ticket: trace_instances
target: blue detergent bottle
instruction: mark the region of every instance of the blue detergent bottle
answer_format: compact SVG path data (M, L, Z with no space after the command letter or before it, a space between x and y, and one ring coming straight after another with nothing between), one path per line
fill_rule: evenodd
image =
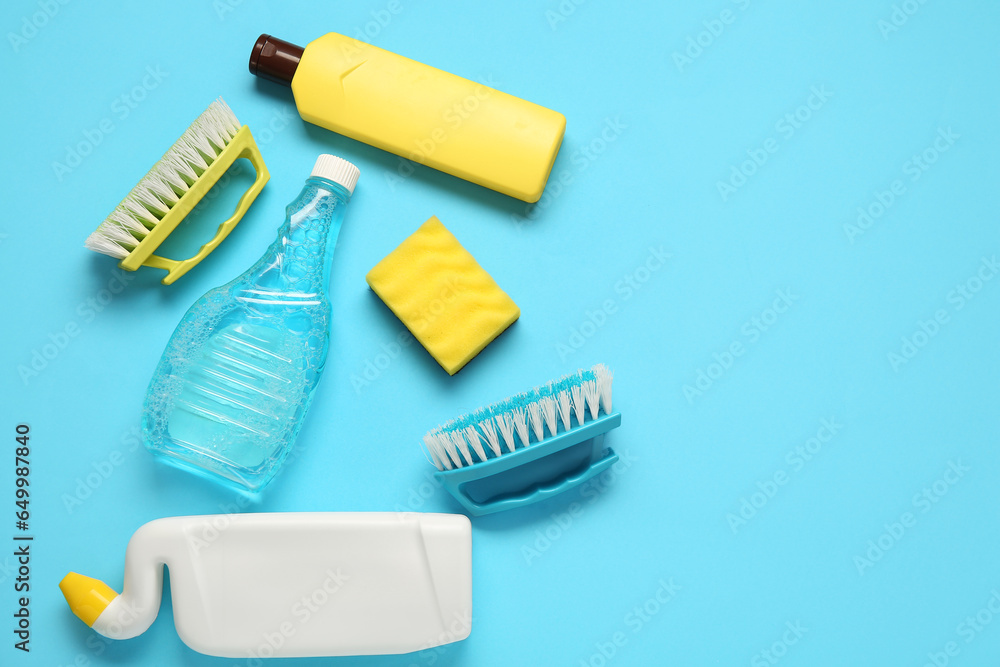
M299 196L286 209L286 218L272 246L251 268L232 281L205 294L187 312L168 342L149 387L141 419L145 446L167 462L256 493L272 479L291 450L328 356L331 307L328 296L332 258L346 207L360 173L352 163L331 155L321 155Z

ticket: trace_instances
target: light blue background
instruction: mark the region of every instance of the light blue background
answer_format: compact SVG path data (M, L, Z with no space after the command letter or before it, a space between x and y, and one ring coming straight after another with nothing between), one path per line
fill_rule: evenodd
M782 655L778 665L923 665L955 641L951 665L991 665L1000 651L1000 616L972 632L966 624L998 591L999 279L988 281L970 302L953 292L999 252L998 5L988 0L906 2L913 15L891 32L892 1L607 3L534 2L471 3L418 1L153 3L16 0L0 9L5 158L0 253L4 289L2 465L0 541L13 535L13 438L19 421L32 426L32 653L12 649L13 559L0 560L0 664L183 665L224 664L186 649L174 633L168 597L154 626L141 638L117 644L100 641L68 611L55 584L71 568L120 586L126 541L139 525L160 516L224 512L234 493L156 463L133 439L149 377L175 324L196 297L242 271L264 251L318 154L329 151L355 162L363 173L341 237L332 277L335 320L328 366L290 464L251 511L459 509L443 491L419 497L429 467L417 444L424 431L467 410L602 360L613 368L623 424L607 442L632 463L604 486L474 522L474 624L469 640L439 650L398 657L303 662L342 665L766 665L765 649ZM562 111L569 126L547 195L528 220L524 204L422 167L402 182L391 180L398 158L301 122L288 90L257 80L246 71L249 51L261 31L302 45L328 31L339 31ZM273 177L242 223L218 250L172 288L157 284L162 272L142 269L99 313L90 306L117 274L115 261L82 249L83 240L201 110L220 94L255 134ZM403 329L365 285L364 273L432 214L439 217L522 308L521 319L453 378L416 345L401 350L368 386L352 384ZM845 228L898 178L905 191L853 244ZM717 184L764 145L778 150L724 201ZM894 368L889 358L940 309L948 319L910 360ZM960 138L916 181L906 164L950 128ZM792 452L816 435L824 418L842 426L800 470ZM35 377L17 371L71 324L78 328ZM932 504L918 495L942 478L952 462L968 469ZM53 170L70 148L88 140L97 145L67 174ZM221 208L192 218L189 246L213 229ZM775 321L767 311L780 289L795 299ZM870 568L858 563L880 538L891 547ZM745 350L727 369L711 366L735 341ZM702 395L684 395L701 371L717 376ZM661 247L672 257L654 273L639 268ZM744 524L733 524L743 499L763 505ZM901 537L882 536L907 511L914 519ZM648 602L671 579L680 589L668 603ZM114 459L111 474L92 489L79 485ZM781 119L797 110L809 119L791 133ZM813 86L833 95L806 113ZM647 603L653 612L640 621L633 608ZM624 277L647 280L630 292ZM610 299L612 315L594 316Z

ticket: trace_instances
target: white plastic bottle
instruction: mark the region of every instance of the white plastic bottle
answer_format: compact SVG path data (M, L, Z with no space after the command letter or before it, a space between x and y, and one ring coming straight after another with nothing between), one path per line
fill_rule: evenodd
M169 568L174 621L179 636L190 648L208 655L232 658L305 657L408 653L465 639L471 631L471 524L465 515L414 513L261 513L175 517L155 520L139 527L127 546L123 593L119 595L101 581L70 572L59 585L73 612L100 634L113 639L128 639L143 633L154 621L160 605L164 564Z

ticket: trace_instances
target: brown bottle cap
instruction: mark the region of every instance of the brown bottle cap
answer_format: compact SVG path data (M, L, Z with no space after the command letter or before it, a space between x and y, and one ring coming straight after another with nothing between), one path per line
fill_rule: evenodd
M256 41L250 56L249 67L251 73L262 78L278 83L290 85L303 52L303 48L285 41L278 39L263 33Z

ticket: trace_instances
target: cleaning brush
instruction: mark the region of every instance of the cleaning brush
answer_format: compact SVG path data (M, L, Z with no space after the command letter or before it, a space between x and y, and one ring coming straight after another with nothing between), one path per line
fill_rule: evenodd
M462 416L428 432L423 439L429 459L438 468L437 479L472 515L481 515L534 503L574 487L603 472L618 460L617 454L603 446L604 433L620 425L620 413L612 412L612 373L604 364L598 364L590 369L580 371Z
M119 259L121 268L132 271L143 265L168 270L162 283L170 284L189 270L221 243L243 216L270 176L248 127L242 126L226 103L220 97L202 113L91 235L84 244L87 248ZM156 249L196 205L235 161L242 157L249 159L256 172L256 180L241 197L234 215L220 225L214 237L189 259L178 261L152 254Z

